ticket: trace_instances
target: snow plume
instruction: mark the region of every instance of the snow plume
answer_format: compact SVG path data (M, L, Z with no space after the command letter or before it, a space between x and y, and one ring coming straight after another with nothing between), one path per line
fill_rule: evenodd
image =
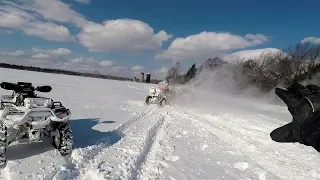
M174 102L180 105L185 106L191 105L200 109L208 109L206 108L214 109L229 108L234 107L241 108L241 107L245 101L247 105L258 103L282 104L279 98L274 94L274 88L267 92L263 91L259 88L251 84L246 84L246 80L239 79L237 72L239 68L237 64L232 64L228 63L214 69L204 69L192 80L189 83L178 88L179 90L179 97Z
M277 87L289 87L295 80L303 84L318 84L320 77L320 68L319 54L320 46L316 45L299 44L290 48L285 52L274 49L270 50L266 49L264 50L235 53L237 56L226 56L219 58L215 58L207 60L200 66L197 76L187 85L200 92L193 92L196 94L201 94L202 97L207 91L208 93L204 99L204 100L208 100L217 93L226 95L226 98L240 97L247 101L248 98L254 98L255 100L271 103L282 103L279 98L275 95L274 90ZM267 53L260 53L265 51L267 50ZM250 58L246 58L248 54ZM242 57L237 57L239 54Z
M320 73L317 73L316 75L312 76L312 78L304 80L306 81L301 82L301 84L306 85L310 84L314 84L320 86Z
M261 91L260 89L255 86L250 84L246 84L245 80L240 79L238 74L239 68L236 64L226 64L215 70L204 70L200 73L198 75L190 84L197 90L202 91L206 91L209 93L215 93L223 95L227 97L233 98L235 96L241 98L248 99L248 98L257 100L262 101L267 101L271 102L275 100L275 95L273 90L266 92Z
M234 72L235 65L227 64L213 71L205 70L199 74L189 83L180 87L176 87L175 90L178 91L178 96L172 104L181 107L188 109L192 109L204 113L209 111L213 113L218 115L222 112L236 112L240 114L244 111L249 111L253 112L262 113L259 109L264 108L267 103L270 104L284 105L275 94L274 91L266 92L268 93L262 92L257 88L253 86L248 86L245 88L239 88L239 83L234 78Z

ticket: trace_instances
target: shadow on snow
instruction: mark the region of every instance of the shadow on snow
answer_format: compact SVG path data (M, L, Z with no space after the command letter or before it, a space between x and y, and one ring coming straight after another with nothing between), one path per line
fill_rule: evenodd
M82 119L72 120L73 141L74 149L83 148L101 143L105 144L109 146L119 141L122 137L122 133L116 130L107 132L103 132L93 129L93 127L99 124L106 124L115 123L115 121L107 121L99 122L99 118L93 118L89 119ZM16 142L10 145L7 149L7 160L13 160L22 159L43 153L55 149L52 145L50 139L44 137L43 142L38 142L29 144L25 142L23 143L18 143Z
M72 125L74 145L74 149L80 148L84 148L88 146L95 145L99 143L102 143L111 145L117 142L121 139L122 135L121 132L119 132L115 130L113 131L103 132L93 129L93 127L99 124L106 124L115 123L115 121L107 121L99 122L99 119L77 119L79 120L74 120L72 121Z

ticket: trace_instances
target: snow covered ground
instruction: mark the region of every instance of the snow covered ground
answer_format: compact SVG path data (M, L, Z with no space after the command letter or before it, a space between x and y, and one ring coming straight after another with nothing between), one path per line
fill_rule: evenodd
M8 166L2 170L0 179L22 180L27 179L77 179L84 180L95 179L180 179L273 179L320 179L320 155L312 148L297 144L284 144L273 142L268 135L272 130L290 121L291 117L284 106L271 105L258 100L233 96L228 96L196 88L189 92L192 98L181 99L173 105L162 108L153 105L145 106L143 102L149 88L154 85L146 84L51 74L5 69L0 69L0 81L29 81L39 85L46 84L53 86L53 91L45 96L51 96L55 100L59 100L72 111L72 126L74 134L74 150L71 158L67 160L62 158L49 142L44 142L36 144L13 144L8 149ZM9 92L0 89L1 94Z

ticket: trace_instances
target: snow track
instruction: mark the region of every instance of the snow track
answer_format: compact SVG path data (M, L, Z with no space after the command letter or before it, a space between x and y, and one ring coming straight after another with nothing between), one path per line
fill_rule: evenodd
M316 151L311 148L304 150L310 153L304 153L301 151L299 156L296 156L297 152L297 146L303 146L299 144L278 144L274 146L275 143L269 139L269 133L272 129L272 127L268 127L267 119L241 119L238 115L228 114L224 116L216 116L209 114L202 114L192 111L186 111L176 108L174 112L171 112L188 119L193 122L197 126L211 134L212 137L217 137L218 139L214 142L220 144L219 148L228 149L228 153L233 156L233 159L239 159L238 162L233 162L235 168L247 173L243 173L243 178L256 179L305 179L306 173L310 175L308 179L319 179L319 169L314 169L316 163L320 163L318 155L311 153ZM230 171L229 174L235 177L241 177L241 174ZM306 162L305 159L312 159L316 162ZM225 157L224 162L225 163L231 160Z
M84 148L86 149L75 150L72 156L73 162L65 166L55 175L53 179L119 179L117 178L126 179L137 179L148 157L151 153L152 148L163 125L166 119L163 113L158 113L156 108L142 108L144 105L138 109L143 109L143 112L137 113L129 120L116 129L117 133L122 134L122 139L114 145L110 146L105 142L95 146ZM108 166L108 162L104 159L109 159L119 164L118 167ZM116 158L109 155L116 155ZM132 145L131 147L127 147L127 145Z
M91 177L91 175L90 175L89 176L87 170L91 168L89 167L93 165L91 164L96 164L95 157L101 154L109 145L110 147L110 141L109 143L107 138L106 140L101 140L99 144L80 149L74 151L71 158L71 162L63 167L53 178L54 179L78 179L82 177L87 177L85 176ZM155 110L145 108L143 112L132 113L134 114L131 118L116 129L113 131L119 134L123 139L126 135L122 133L132 126L138 121L145 118L148 118ZM97 165L100 166L105 162L101 162ZM130 111L136 107L131 107L129 110ZM90 170L89 173L90 174Z
M161 116L154 126L148 131L146 139L142 150L138 158L137 158L135 167L132 170L130 179L135 180L139 178L141 173L142 177L146 177L147 176L143 176L143 165L146 165L147 158L149 155L152 156L152 152L151 151L154 144L159 142L159 140L157 137L161 128L162 127L165 120L165 116Z

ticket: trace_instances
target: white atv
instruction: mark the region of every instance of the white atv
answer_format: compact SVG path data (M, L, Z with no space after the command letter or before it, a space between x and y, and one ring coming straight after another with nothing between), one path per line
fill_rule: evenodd
M41 141L43 137L50 138L54 147L59 151L62 156L70 155L72 153L73 139L70 120L71 113L70 110L65 108L60 102L54 102L51 98L39 97L35 94L35 91L44 92L50 92L52 88L49 86L40 86L36 87L32 86L32 83L18 82L17 84L5 82L1 82L0 87L7 90L13 90L13 95L4 95L0 97L0 167L3 168L7 165L6 151L8 146L15 141L21 142L22 141L28 141L29 143Z
M168 104L168 99L169 93L164 93L158 88L153 87L149 89L149 93L146 98L145 101L146 104L148 105L153 104L157 104L162 107Z

